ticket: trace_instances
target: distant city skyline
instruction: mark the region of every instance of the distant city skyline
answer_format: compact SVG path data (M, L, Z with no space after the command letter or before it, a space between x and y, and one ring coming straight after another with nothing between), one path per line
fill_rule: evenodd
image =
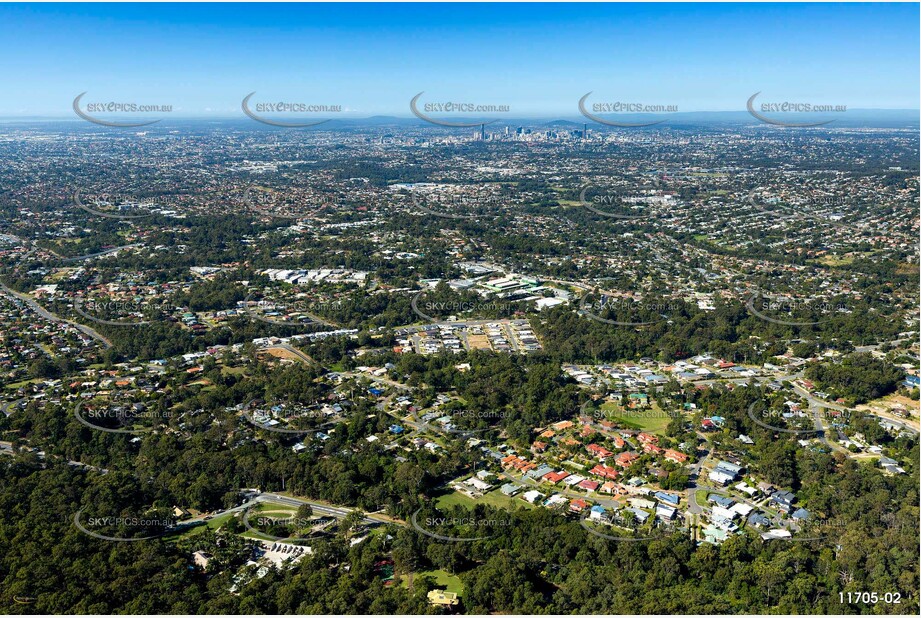
M240 101L254 91L253 101L342 106L326 118L411 117L410 99L424 91L419 105L447 102L509 107L506 113L469 115L509 119L579 117L578 100L590 91L592 103L626 102L694 112L744 112L747 98L760 91L759 101L844 105L849 109L919 109L918 4L533 4L273 5L223 4L195 5L0 5L0 53L6 88L0 103L0 117L74 118L73 98L86 91L83 102L115 102L172 106L168 118L244 118Z

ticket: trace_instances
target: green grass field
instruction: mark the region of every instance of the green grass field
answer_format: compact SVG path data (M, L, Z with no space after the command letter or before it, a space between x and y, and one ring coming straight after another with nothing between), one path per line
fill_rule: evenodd
M459 492L455 491L439 496L436 500L436 505L440 508L450 507L456 505L471 509L477 504L486 504L498 508L514 510L519 507L532 509L536 507L516 497L510 497L506 496L496 489L486 494L481 498L475 500Z
M174 537L172 536L166 538L171 538L181 539L188 538L204 532L206 530L215 530L223 525L233 517L234 513L228 513L209 520L202 525L198 525Z
M707 507L708 505L707 501L708 491L702 491L698 490L695 494L695 498L698 505L702 507Z
M275 503L266 502L254 505L250 510L250 518L261 516L283 518L291 517L296 513L296 509L287 505ZM233 517L236 513L226 513L209 520L171 538L187 538L195 535L207 530L215 530L223 525ZM254 535L247 531L242 535L250 538L263 538Z
M625 427L654 434L664 435L671 418L666 414L654 403L649 408L623 409L620 405L611 403L604 403L601 408L610 420L622 423Z
M4 387L8 390L15 390L21 387L41 382L45 379L43 378L34 378L20 381L8 384Z
M280 503L266 502L260 502L250 509L251 512L264 515L279 514L282 516L286 516L295 513L297 509L295 507Z
M417 578L425 576L430 576L434 578L439 588L443 588L447 591L456 593L461 596L463 590L463 586L459 578L442 570L433 570L417 572L413 575ZM401 577L403 587L407 587L409 578L406 574Z

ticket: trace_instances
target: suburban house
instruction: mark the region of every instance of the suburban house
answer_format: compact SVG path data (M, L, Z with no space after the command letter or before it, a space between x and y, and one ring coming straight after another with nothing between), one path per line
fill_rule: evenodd
M717 468L709 472L709 480L719 485L724 486L731 482L735 479L734 475L727 474L727 473Z
M532 490L525 493L521 496L524 500L532 504L534 504L543 497L543 494L535 490Z
M792 510L792 506L796 501L796 496L792 493L784 490L780 490L773 493L770 497L770 501L776 505L781 510L788 513Z
M679 495L675 494L668 493L663 491L659 491L654 494L655 498L662 502L672 505L678 505L680 501Z
M616 479L619 473L617 469L607 466L603 464L598 464L589 471L592 474L608 479Z
M569 473L565 471L554 471L546 473L542 478L550 483L555 484L565 479L569 476Z
M596 457L603 461L608 458L613 456L614 453L603 447L597 444L593 444L586 445L586 450Z
M656 506L655 516L663 521L673 521L676 517L677 511L674 507L668 506L664 504L660 504Z
M671 461L675 463L682 464L686 463L688 459L688 455L679 451L672 449L665 449L664 453L665 459Z
M432 605L445 606L454 606L459 604L458 595L455 593L442 590L432 590L427 593L427 598Z

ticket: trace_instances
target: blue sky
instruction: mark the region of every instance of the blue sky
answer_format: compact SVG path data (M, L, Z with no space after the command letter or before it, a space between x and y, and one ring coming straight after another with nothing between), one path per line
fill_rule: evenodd
M577 115L577 99L593 90L592 101L627 101L678 106L680 111L743 110L747 97L759 90L767 100L845 104L850 108L919 108L919 4L421 4L380 5L204 4L0 5L0 68L4 85L0 116L34 115L72 117L71 102L78 93L88 91L87 99L174 105L174 116L239 116L242 97L255 90L260 100L342 105L351 116L409 115L408 100L422 90L426 99L509 105L513 116Z

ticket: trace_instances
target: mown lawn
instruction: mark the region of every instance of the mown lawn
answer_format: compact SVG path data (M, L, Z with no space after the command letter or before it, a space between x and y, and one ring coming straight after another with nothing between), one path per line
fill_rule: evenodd
M708 506L707 500L708 492L705 490L699 490L695 494L696 501L699 506L704 507Z
M443 588L447 591L457 593L458 595L462 594L463 586L459 577L450 574L442 570L433 570L429 571L423 571L414 573L414 578L419 578L425 576L430 576L434 578L439 588ZM401 578L403 587L408 586L409 576L404 574Z
M667 427L672 418L665 413L653 402L649 408L625 409L618 404L608 402L602 405L601 409L605 412L605 416L610 420L621 423L628 428L654 434L664 435Z
M201 524L195 526L175 536L169 536L168 539L181 539L190 537L201 533L207 530L214 530L222 526L234 516L234 513L226 513Z
M518 506L532 509L536 507L517 497L510 497L506 496L497 489L486 494L481 498L477 499L473 499L457 491L453 491L440 496L436 500L436 506L440 508L447 508L456 505L471 509L477 504L486 504L498 508L515 510Z

